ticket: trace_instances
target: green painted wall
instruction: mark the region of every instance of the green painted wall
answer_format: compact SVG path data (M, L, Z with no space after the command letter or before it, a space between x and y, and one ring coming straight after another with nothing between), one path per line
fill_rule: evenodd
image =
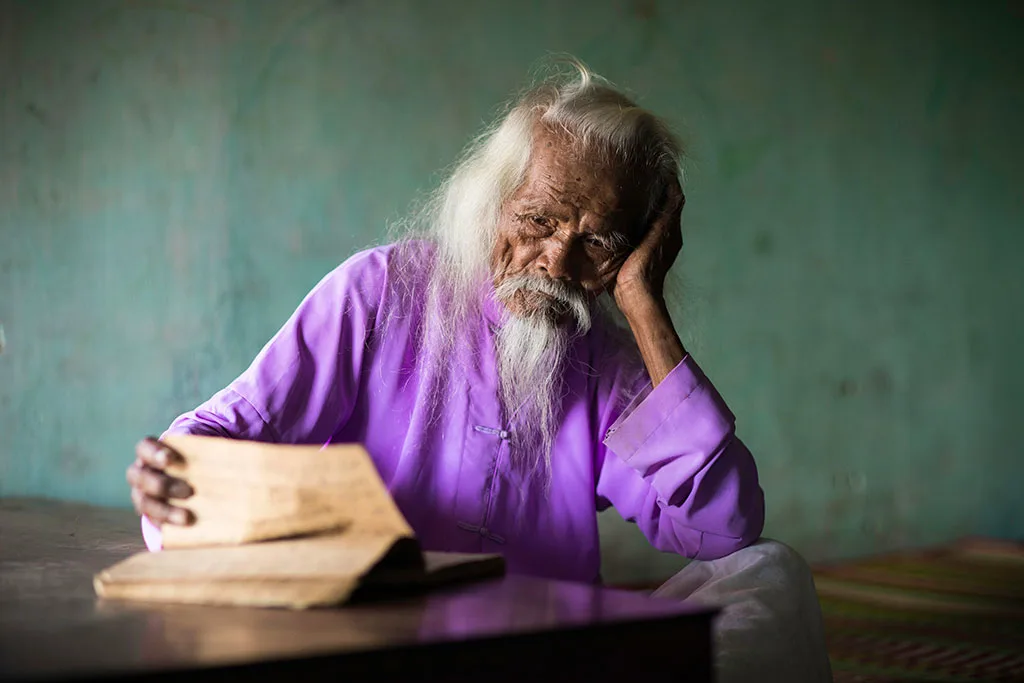
M155 432L238 374L316 280L352 252L383 239L386 222L402 214L546 52L568 50L634 93L681 129L690 149L683 298L673 304L688 343L739 416L740 431L758 458L769 507L768 533L791 543L815 559L939 541L968 533L1024 537L1024 454L1017 428L1024 405L1024 294L1021 259L1024 254L1024 14L1015 3L865 2L518 2L26 1L0 0L0 318L7 344L0 356L0 495L40 495L127 505L123 472L138 436ZM607 574L636 579L664 574L680 561L651 552L635 530L605 515Z

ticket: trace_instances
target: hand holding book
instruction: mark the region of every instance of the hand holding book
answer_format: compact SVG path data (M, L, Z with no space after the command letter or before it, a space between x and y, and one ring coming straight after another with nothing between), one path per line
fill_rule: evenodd
M344 603L360 584L380 585L400 577L403 585L428 583L441 577L431 577L430 566L443 567L445 580L503 574L504 566L501 556L462 555L425 561L412 530L393 501L365 450L358 445L312 446L275 445L198 436L170 436L164 441L181 456L181 461L167 466L167 474L188 482L193 491L188 504L196 520L189 526L163 525L163 552L138 554L98 574L93 584L101 597L210 604L303 607Z

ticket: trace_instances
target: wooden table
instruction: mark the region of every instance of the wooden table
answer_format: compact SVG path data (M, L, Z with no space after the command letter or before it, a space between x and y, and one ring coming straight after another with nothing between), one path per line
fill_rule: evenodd
M556 680L611 680L710 681L710 610L593 586L515 576L393 600L308 611L150 604L98 600L90 581L97 571L143 549L136 518L128 511L38 500L0 499L0 680L109 678L194 680L224 676L299 676L337 681L456 680L480 682Z

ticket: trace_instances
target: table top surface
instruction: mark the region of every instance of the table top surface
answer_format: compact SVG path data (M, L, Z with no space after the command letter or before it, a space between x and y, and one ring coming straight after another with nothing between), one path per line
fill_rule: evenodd
M0 677L35 678L185 670L301 658L403 652L427 648L441 649L504 638L505 644L543 635L550 646L552 635L571 634L575 645L622 647L624 653L642 646L648 652L653 642L670 633L674 659L688 643L708 657L711 610L625 591L519 576L446 588L419 595L336 608L301 611L231 607L209 607L100 600L94 594L91 577L100 570L144 548L136 519L130 511L30 499L0 499Z

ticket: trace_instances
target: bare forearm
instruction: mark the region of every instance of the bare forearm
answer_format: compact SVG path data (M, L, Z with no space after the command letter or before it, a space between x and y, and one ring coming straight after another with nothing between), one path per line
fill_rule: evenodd
M643 292L623 293L619 298L619 303L633 333L653 386L657 386L686 356L686 352L672 322L667 306L662 298Z

